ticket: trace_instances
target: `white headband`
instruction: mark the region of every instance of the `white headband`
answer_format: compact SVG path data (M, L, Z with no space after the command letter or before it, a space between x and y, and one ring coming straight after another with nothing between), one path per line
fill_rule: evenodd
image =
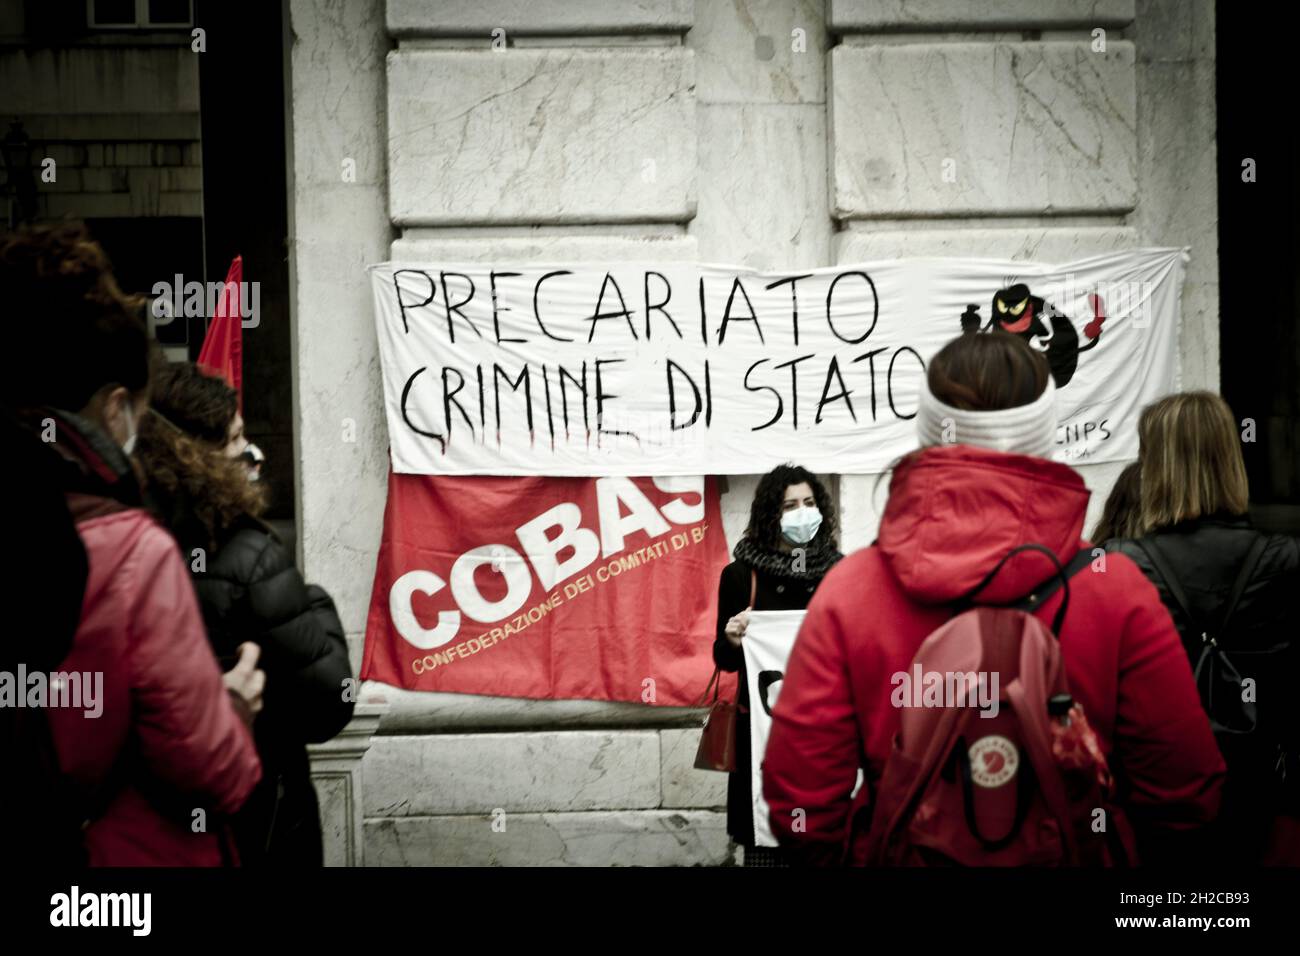
M1047 386L1040 397L1028 405L993 411L971 411L954 408L942 402L931 393L927 383L923 383L917 417L917 432L922 447L957 443L977 446L998 451L1050 458L1054 450L1057 425L1056 389L1049 375Z

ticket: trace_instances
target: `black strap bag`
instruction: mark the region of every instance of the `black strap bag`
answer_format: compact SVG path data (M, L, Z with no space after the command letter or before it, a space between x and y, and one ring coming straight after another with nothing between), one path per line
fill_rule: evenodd
M1246 679L1231 658L1228 638L1232 618L1265 550L1266 540L1261 534L1252 544L1237 575L1217 627L1212 629L1194 613L1177 576L1154 539L1136 542L1149 559L1192 628L1201 638L1201 651L1194 664L1194 674L1202 703L1215 733L1233 735L1253 734L1258 726L1258 713L1252 694L1248 694L1244 683Z

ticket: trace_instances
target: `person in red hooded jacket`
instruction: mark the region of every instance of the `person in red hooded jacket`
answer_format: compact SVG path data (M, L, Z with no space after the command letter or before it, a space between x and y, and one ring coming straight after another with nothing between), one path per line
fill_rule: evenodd
M249 643L236 667L223 678L208 643L189 575L172 538L142 509L142 489L129 456L139 418L147 409L150 360L148 334L132 300L119 290L102 249L77 225L25 229L0 242L0 277L17 342L5 387L5 407L44 444L49 479L63 494L88 560L80 617L70 650L47 679L52 696L36 705L22 732L47 734L54 751L60 808L46 814L33 800L16 800L39 818L5 819L5 827L27 832L18 844L51 864L198 866L234 862L223 820L245 802L262 773L249 726L260 703L263 674L256 669L257 647ZM46 782L18 772L6 787L35 790Z
M829 572L814 596L790 657L775 711L763 768L763 785L773 832L794 861L815 865L863 864L873 795L900 725L900 711L891 705L892 675L906 671L924 639L952 616L952 603L965 596L1015 547L1033 542L1050 548L1063 566L1090 544L1081 538L1089 492L1073 468L1049 460L1056 433L1055 392L1044 358L1014 335L966 334L943 347L930 364L917 417L922 447L895 466L877 542L843 559ZM1070 580L1070 603L1059 637L1069 687L1084 709L1113 771L1122 784L1119 800L1137 834L1140 858L1169 858L1185 833L1195 834L1213 820L1219 808L1225 767L1200 704L1187 656L1156 590L1129 559L1108 554L1102 567L1083 570ZM1025 597L1047 578L1042 555L1030 552L1011 559L978 599L995 605ZM1049 623L1063 597L1060 590L1034 612ZM858 769L863 769L864 784L854 793Z

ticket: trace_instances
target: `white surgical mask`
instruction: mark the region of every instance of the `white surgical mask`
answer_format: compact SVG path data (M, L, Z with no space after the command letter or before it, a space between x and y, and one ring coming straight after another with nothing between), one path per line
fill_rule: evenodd
M121 446L125 455L130 456L133 452L137 439L138 435L131 406L129 400L124 406L124 413L126 418L129 436L125 442Z
M808 543L814 538L822 523L822 515L818 508L814 507L800 507L783 513L781 517L781 530L784 537L791 543L795 545L804 545Z
M239 457L244 463L248 473L248 479L251 483L260 481L260 470L265 460L265 456L258 446L249 441Z

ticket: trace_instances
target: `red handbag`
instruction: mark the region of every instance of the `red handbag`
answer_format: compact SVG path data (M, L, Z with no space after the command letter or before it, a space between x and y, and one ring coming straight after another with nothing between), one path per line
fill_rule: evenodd
M694 763L696 769L733 773L736 769L736 717L738 708L736 702L719 699L721 683L721 669L715 667L713 674L700 699L699 704L705 703L711 689L713 693L709 711L705 718L701 737ZM751 593L748 609L752 609L755 601L757 583L756 572L751 569Z
M694 763L695 769L725 772L736 771L736 720L737 706L735 702L717 699L720 685L720 670L716 668L704 694L706 698L711 688L714 694L709 711L705 718L703 730Z

